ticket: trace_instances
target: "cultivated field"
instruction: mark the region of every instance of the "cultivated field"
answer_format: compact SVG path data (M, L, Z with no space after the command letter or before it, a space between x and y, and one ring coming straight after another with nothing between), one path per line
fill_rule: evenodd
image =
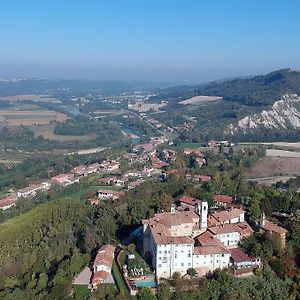
M300 152L288 151L284 150L272 149L267 149L266 152L266 156L275 157L280 157L295 158L299 158L300 161Z
M187 105L199 105L203 104L217 101L222 100L222 97L212 96L196 96L179 102L180 104Z
M255 163L255 165L246 172L245 176L248 178L273 177L276 176L291 176L300 175L300 157L274 156L267 156L262 158L262 159Z
M0 151L0 164L16 164L21 162L25 159L31 156L30 155L29 153L12 152L8 152Z
M26 101L43 102L48 102L61 103L61 101L55 98L50 95L16 95L14 96L4 96L0 97L0 101L13 102L22 101Z
M167 105L166 103L157 104L153 103L143 103L137 102L139 103L134 104L132 108L133 109L141 113L142 112L146 112L150 110L157 111L155 112L161 111L159 110Z
M259 145L264 145L270 148L278 149L281 150L300 151L300 142L292 142L294 143L288 142L251 142L243 143L244 142L237 144L242 146Z
M21 126L19 125L28 126L38 124L49 124L52 122L63 122L67 119L66 115L58 112L42 109L24 110L20 110L8 109L6 110L0 110L0 125L9 126Z
M52 140L55 140L60 142L77 141L87 141L95 139L98 136L95 134L89 134L80 136L66 135L57 135L53 133L55 126L56 125L34 125L36 126L31 126L30 129L34 131L35 136L37 136L41 135L45 138Z

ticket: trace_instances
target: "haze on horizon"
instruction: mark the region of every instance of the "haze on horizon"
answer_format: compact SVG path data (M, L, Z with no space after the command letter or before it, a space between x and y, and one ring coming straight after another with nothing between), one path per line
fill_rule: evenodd
M282 68L300 69L300 20L298 16L300 9L300 2L296 0L274 0L270 1L252 0L217 0L213 1L195 0L185 1L181 0L147 1L132 0L124 1L120 0L104 1L91 0L87 1L55 0L36 1L32 0L2 0L0 14L0 34L1 38L0 57L0 76L74 78L110 80L137 80L201 82L223 78L259 74Z

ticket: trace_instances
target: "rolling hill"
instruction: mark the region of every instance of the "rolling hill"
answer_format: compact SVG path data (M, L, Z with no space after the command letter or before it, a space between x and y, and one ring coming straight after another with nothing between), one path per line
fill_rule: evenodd
M238 79L222 82L214 82L204 85L168 88L148 101L168 100L168 108L163 108L168 112L164 115L157 116L170 124L181 125L180 122L184 123L188 118L192 117L197 121L194 125L183 133L185 139L201 141L212 138L226 138L237 141L238 140L256 139L260 141L279 140L290 141L299 140L300 132L300 105L299 98L291 95L300 95L300 72L287 69L283 69L266 74L244 79ZM222 97L217 101L199 101L197 106L190 100L200 96Z

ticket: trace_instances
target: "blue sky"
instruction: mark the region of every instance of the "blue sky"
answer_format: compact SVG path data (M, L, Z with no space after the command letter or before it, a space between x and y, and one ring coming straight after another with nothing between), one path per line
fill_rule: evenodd
M84 0L0 0L0 76L40 76L78 78L113 79L132 79L199 82L227 77L263 73L280 68L290 67L296 69L300 68L300 0L146 0Z

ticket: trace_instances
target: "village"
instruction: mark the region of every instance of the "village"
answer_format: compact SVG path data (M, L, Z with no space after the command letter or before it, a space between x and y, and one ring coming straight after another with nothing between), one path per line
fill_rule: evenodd
M205 199L198 199L187 195L183 195L177 199L176 204L172 204L168 211L159 211L151 218L142 220L140 225L122 245L110 244L102 245L91 265L86 267L74 280L73 285L85 285L94 292L101 284L114 283L115 276L112 271L112 265L116 264L130 295L137 295L140 289L146 287L157 289L162 280L170 278L176 274L183 278L200 277L219 269L227 269L233 276L251 276L255 270L263 266L260 257L249 257L240 247L244 238L251 236L256 231L265 233L266 237L276 243L283 249L285 245L287 230L279 225L267 220L262 213L258 226L254 229L247 223L247 216L242 204L238 203L234 197L229 195L216 194L213 198L213 205L209 206ZM89 199L91 205L97 205L103 201L110 201L114 202L124 195L126 191L135 189L149 178L155 178L162 181L174 174L182 174L187 181L197 185L213 180L212 176L201 174L193 174L186 170L175 168L168 168L177 156L177 151L169 147L166 138L152 138L148 143L135 145L132 152L115 159L98 162L85 166L81 165L73 168L69 173L59 174L47 180L32 184L9 195L0 201L0 208L5 211L16 205L20 199L33 197L39 192L48 192L55 183L65 188L96 174L100 175L99 184L106 187L97 190L97 196ZM181 153L186 157L193 156L196 164L199 169L206 164L206 158L201 148L184 148ZM122 173L120 169L120 159L126 160L130 166L138 163L140 168L130 168ZM214 152L221 145L229 146L225 142L210 141L207 148Z

